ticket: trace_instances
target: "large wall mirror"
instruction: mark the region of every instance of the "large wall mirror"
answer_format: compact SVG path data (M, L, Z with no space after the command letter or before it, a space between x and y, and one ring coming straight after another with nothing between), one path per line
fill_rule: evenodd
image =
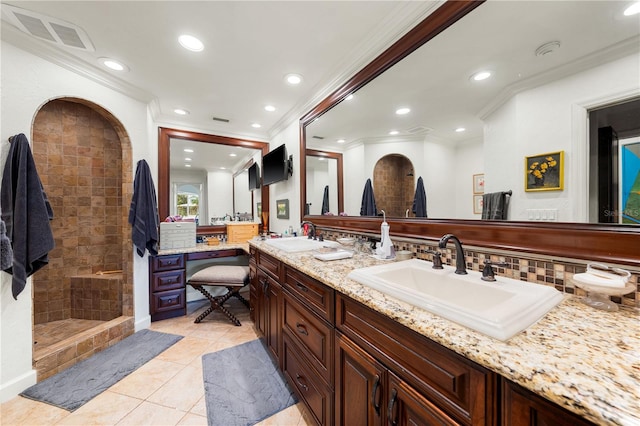
M268 187L250 188L249 184L248 169L254 163L261 164L262 155L268 152L268 143L166 128L159 128L158 148L159 152L158 207L161 221L170 215L180 215L192 220L198 219L198 233L203 234L216 231L215 227L224 225L225 221L239 216L243 219L253 218L260 222L259 208L268 211L269 201Z
M399 216L412 206L396 210L396 233L423 237L465 229L469 240L481 245L563 255L579 241L558 237L559 231L593 236L604 252L583 254L610 260L639 257L625 248L604 248L606 244L600 236L615 238L639 237L637 226L619 225L600 226L587 223L602 223L597 211L606 209L611 213L605 223L622 223L624 212L639 213L640 196L632 190L640 181L631 183L625 196L620 185L607 188L608 194L618 194L615 204L594 203L595 186L606 180L598 162L598 128L612 127L620 150L609 154L609 160L619 162L625 145L630 155L640 158L639 144L632 141L640 135L640 87L637 77L640 73L640 30L636 17L623 16L624 4L620 2L480 2L448 1L426 19L301 119L301 149L322 149L342 152L344 159L345 218L305 218L334 228L377 231L379 219L358 217L365 180L374 178L374 168L381 157L398 154L411 160L414 183L422 176L426 192L428 220ZM563 189L532 191L527 186L526 158L562 152ZM508 221L482 221L474 200L474 175L483 176L483 193L510 191ZM536 231L551 238L546 244L512 240L529 234L523 229ZM474 72L489 70L492 77L482 81L473 81ZM301 211L307 199L307 188L301 187ZM607 178L616 182L623 172L619 169ZM627 176L640 176L631 169ZM410 112L396 115L404 107ZM513 18L525 14L527 19Z

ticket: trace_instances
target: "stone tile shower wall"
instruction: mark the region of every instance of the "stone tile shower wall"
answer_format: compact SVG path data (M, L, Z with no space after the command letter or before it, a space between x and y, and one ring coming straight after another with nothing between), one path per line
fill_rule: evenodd
M123 269L122 159L123 155L120 139L113 126L100 114L88 106L74 102L55 100L45 105L38 113L34 121L32 148L37 168L54 213L54 219L51 223L56 247L49 254L50 264L33 276L34 298L34 324L71 318L71 277L105 271Z
M409 209L410 216L414 216L411 213L415 191L415 179L413 171L413 167L409 159L400 155L387 155L379 160L376 164L374 170L373 187L378 211L385 210L387 217L404 217L407 209Z

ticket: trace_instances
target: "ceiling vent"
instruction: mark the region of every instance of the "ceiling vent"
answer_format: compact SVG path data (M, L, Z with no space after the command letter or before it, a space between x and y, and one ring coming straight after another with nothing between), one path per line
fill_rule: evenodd
M319 136L312 136L313 140L314 139L322 140L326 138L325 137Z
M417 126L406 130L406 133L411 134L425 134L431 132L433 129L423 126Z
M228 123L231 121L228 119L216 117L213 117L212 120L215 121L226 123Z
M87 34L81 28L69 23L34 12L9 5L3 3L2 8L4 18L22 31L37 38L62 46L88 51L95 51L94 47Z

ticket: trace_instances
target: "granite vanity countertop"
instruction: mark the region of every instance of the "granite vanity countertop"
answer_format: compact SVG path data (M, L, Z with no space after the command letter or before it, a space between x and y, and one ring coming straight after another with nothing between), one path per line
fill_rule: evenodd
M346 277L352 269L388 262L374 259L369 255L358 253L349 259L326 262L315 259L309 252L289 253L276 249L260 241L250 241L250 245L270 254L289 265L469 359L597 424L640 426L640 312L632 308L622 308L616 312L599 311L581 303L578 297L569 295L538 322L505 342L494 339L369 288Z
M198 243L195 247L186 248L168 249L159 250L157 255L163 255L180 254L202 252L213 251L217 251L231 249L240 249L244 250L248 255L249 251L249 243L220 243L216 245L210 245L202 243Z

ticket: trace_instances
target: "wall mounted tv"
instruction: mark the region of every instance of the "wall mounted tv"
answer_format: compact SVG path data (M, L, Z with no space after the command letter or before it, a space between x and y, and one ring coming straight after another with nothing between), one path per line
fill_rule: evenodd
M287 156L286 146L283 144L263 156L262 162L263 168L263 180L262 184L266 186L280 181L287 180L290 175L292 175L292 157Z
M260 180L260 169L257 163L253 163L248 170L248 186L250 191L260 188L261 185Z

